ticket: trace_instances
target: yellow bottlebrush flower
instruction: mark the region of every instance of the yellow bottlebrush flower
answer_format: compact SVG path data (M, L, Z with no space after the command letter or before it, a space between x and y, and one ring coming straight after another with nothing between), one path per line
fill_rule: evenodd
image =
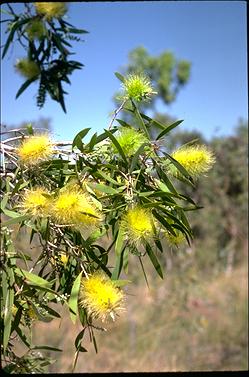
M129 239L135 243L138 243L144 239L150 239L153 235L153 218L151 213L147 210L141 207L137 206L129 209L121 221L121 226L123 228Z
M38 20L37 19L33 20L29 23L25 30L27 34L29 39L32 41L35 39L40 39L46 35L47 31L45 26L42 20Z
M125 90L125 95L129 98L138 101L140 101L144 99L149 99L152 95L157 93L153 90L150 80L148 78L141 74L132 74L127 76L124 81L123 86L124 92Z
M215 161L215 158L213 154L205 145L201 145L197 146L190 146L182 147L172 153L172 157L176 160L188 171L191 176L195 177L195 178L208 171L213 165ZM175 169L170 169L169 172L176 176L180 176L181 175L179 171Z
M51 209L51 214L55 221L60 224L70 225L74 225L82 227L87 226L87 227L91 226L98 225L101 220L100 212L88 194L76 189L72 190L70 185L70 188L62 190L61 191L58 196L55 200L53 205Z
M40 69L36 62L33 61L28 59L29 58L21 58L23 59L18 59L15 65L16 70L24 77L28 79L31 79L39 76L40 72Z
M122 127L119 129L119 133L116 138L123 150L126 156L129 157L135 154L135 153L138 149L143 143L148 142L148 140L143 133L135 129L128 127ZM114 149L116 151L115 146Z
M175 236L168 231L164 231L166 232L164 234L169 244L173 246L178 246L186 242L186 239L183 233L178 230L174 229L176 236Z
M114 320L116 314L124 309L122 305L124 301L124 295L122 291L115 286L114 282L102 273L96 272L87 278L82 278L81 283L79 294L79 305L86 309L87 313L93 317L100 319L104 321L110 316Z
M35 2L34 5L35 3L36 13L44 15L47 19L56 18L60 18L64 16L64 15L67 11L67 3L65 2Z
M47 159L52 155L53 149L51 141L47 135L41 135L37 136L32 136L28 138L26 138L17 150L17 152L21 162L26 165L35 165Z
M38 187L31 190L26 191L24 195L23 200L21 206L24 212L30 213L32 216L47 217L49 213L51 205L51 199L50 199L45 195L49 194L47 190L41 187Z

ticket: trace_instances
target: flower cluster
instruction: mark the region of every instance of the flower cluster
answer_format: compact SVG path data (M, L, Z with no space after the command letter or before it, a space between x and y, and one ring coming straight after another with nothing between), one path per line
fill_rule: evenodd
M50 205L49 193L48 192L45 188L39 187L34 188L34 189L26 191L23 197L22 205L21 206L24 212L31 214L33 216L43 217L47 217L49 213Z
M37 63L27 58L21 58L23 59L18 59L15 65L16 70L24 77L28 79L32 79L38 77L40 73L40 69Z
M132 75L128 75L125 79L123 83L123 87L126 97L133 100L139 101L149 99L152 95L157 93L153 90L150 80L148 78L141 74L130 74Z
M182 165L188 172L191 176L196 178L211 169L215 161L215 158L213 154L206 146L202 145L196 145L194 146L190 146L182 147L172 153L172 157ZM177 177L181 176L181 173L171 165L169 172Z
M118 142L122 148L126 156L129 157L135 154L135 153L142 144L148 142L148 140L143 133L137 130L130 127L121 127L119 130L119 134L116 138Z
M81 283L79 294L79 305L86 309L87 313L94 318L100 319L104 322L109 316L115 321L115 314L125 309L122 306L124 299L124 295L122 291L116 286L114 282L105 275L99 272L95 272L94 274L88 277L82 278Z
M67 187L60 191L58 196L55 200L51 209L51 214L55 221L59 224L74 225L82 227L86 227L98 225L101 220L101 215L99 210L86 192L82 192L77 189L71 190L71 187Z
M182 244L186 241L186 239L183 233L178 230L174 229L176 235L174 235L168 231L165 231L164 234L166 239L171 246L175 246L177 247Z
M35 2L34 5L35 3L36 13L44 15L47 19L56 18L60 18L64 16L67 11L67 3L65 2Z
M28 166L36 165L38 163L43 161L47 159L52 155L53 151L53 147L51 141L47 135L40 135L38 136L32 136L24 140L22 144L17 148L17 153L19 157L21 163L22 163Z
M151 213L147 210L139 206L134 207L129 209L122 219L121 222L121 226L127 235L128 239L132 242L136 244L140 243L143 240L148 240L152 238L154 230L153 223L153 218Z
M25 30L27 34L29 39L32 41L35 39L40 39L46 35L47 31L45 26L42 20L34 19L36 20L32 20L28 25Z

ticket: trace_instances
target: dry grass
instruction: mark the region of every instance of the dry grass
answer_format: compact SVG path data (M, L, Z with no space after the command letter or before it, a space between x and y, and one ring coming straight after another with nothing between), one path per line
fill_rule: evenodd
M75 372L139 372L217 370L248 370L247 355L248 340L247 335L248 272L245 264L233 270L228 276L224 273L204 281L191 267L183 276L177 271L171 271L163 281L152 277L150 291L142 281L128 287L127 312L115 322L107 325L108 332L95 331L99 350L96 355L93 345L86 336L84 346L88 349L87 353L80 354ZM35 344L48 344L63 348L64 352L60 354L51 352L50 356L57 358L57 362L49 368L49 372L71 372L72 361L74 354L74 340L81 328L81 324L72 325L66 307L62 314L62 320L55 320L50 323L34 323L34 336L33 340Z

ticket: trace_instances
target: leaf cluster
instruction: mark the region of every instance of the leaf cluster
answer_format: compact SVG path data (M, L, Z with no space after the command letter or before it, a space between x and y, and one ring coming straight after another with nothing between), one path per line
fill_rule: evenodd
M16 99L33 83L37 80L39 80L38 92L36 97L37 105L40 109L44 106L47 93L54 100L59 103L65 113L66 111L64 96L67 92L63 89L63 83L70 84L70 75L76 70L81 69L84 65L80 62L69 58L74 54L69 50L72 46L71 41L82 41L79 36L88 32L82 29L77 28L62 18L52 18L48 19L43 15L35 13L33 6L26 3L24 12L20 14L16 14L10 4L7 4L9 10L5 12L10 18L4 20L1 22L7 22L7 27L6 32L8 35L2 53L2 59L5 57L10 47L16 39L26 51L26 56L28 60L35 63L39 69L39 77L35 76L27 79L18 90L16 94ZM40 22L44 31L39 38L32 38L29 32L29 27L35 22Z
M174 166L181 174L184 184L193 186L194 181L185 168L161 148L163 139L183 121L178 121L166 126L160 122L140 112L135 102L131 99L128 107L125 102L119 111L129 112L143 134L146 141L131 155L127 155L118 141L117 135L120 127L134 127L117 118L118 111L114 111L114 117L109 127L100 134L94 133L86 143L85 138L89 132L89 128L81 130L74 138L71 144L54 143L54 156L32 168L19 163L17 152L17 144L34 132L30 124L19 133L15 130L16 137L4 140L2 144L3 158L1 192L2 196L1 209L3 218L2 229L1 310L3 355L13 361L13 340L16 336L30 349L35 349L30 335L32 322L36 320L47 322L60 317L60 313L53 307L59 304L67 306L72 322L80 321L82 328L75 341L76 351L74 361L75 367L79 352L87 352L81 343L86 330L97 352L97 347L94 331L103 328L97 326L85 308L79 305L79 294L81 278L92 274L97 271L101 271L114 281L119 290L128 281L122 277L129 274L129 258L136 258L147 282L146 274L143 265L143 258L148 258L159 276L163 279L163 271L160 261L161 255L167 251L161 244L166 233L174 236L181 232L189 244L193 236L191 227L187 218L187 212L199 208L193 200L176 189L175 183L165 169L165 161ZM76 227L71 224L58 224L51 214L39 217L23 211L21 205L25 192L39 186L45 187L50 192L47 196L53 200L63 188L71 186L86 193L101 210L102 220L96 228ZM153 219L153 237L136 240L130 239L122 223L124 217L128 210L137 206L149 211ZM26 230L30 238L30 245L38 241L39 255L36 259L30 250L24 253L15 247L12 236L14 227L19 232ZM157 133L152 139L150 129L156 125ZM124 80L121 74L117 74L118 79Z

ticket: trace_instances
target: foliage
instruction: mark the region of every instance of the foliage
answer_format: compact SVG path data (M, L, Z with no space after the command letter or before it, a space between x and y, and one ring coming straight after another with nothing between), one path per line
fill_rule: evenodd
M31 323L36 320L48 322L61 316L52 306L58 304L67 307L73 323L80 321L82 329L75 340L76 351L74 361L75 366L80 352L87 352L81 344L87 329L97 353L95 330L102 329L95 320L107 321L108 317L115 318L116 310L121 309L124 295L123 286L130 282L122 277L128 275L130 254L134 255L146 279L143 261L146 257L162 279L163 269L159 261L167 250L162 245L162 239L171 240L168 235L178 238L180 233L189 245L193 235L186 213L199 208L190 197L177 190L174 182L178 177L171 179L165 166L165 160L179 171L185 185L193 186L195 183L189 171L168 153L160 150L161 142L181 121L165 126L140 112L137 101L143 98L141 85L141 96L129 96L114 114L108 129L99 135L95 133L88 142L82 142L90 129L85 129L79 132L70 144L46 139L44 145L44 134L34 133L33 127L14 131L16 136L2 141L2 198L1 209L3 216L2 231L1 312L2 331L1 335L2 349L6 364L13 363L16 357L13 348L13 338L18 337L30 350L34 349L31 334ZM144 142L128 153L116 135L125 127L131 130L133 126L115 118L120 111L128 111L139 124L139 132ZM30 233L30 246L35 240L39 242L40 253L38 257L14 247L13 226ZM161 129L153 140L150 136L150 127L156 123ZM24 159L19 151L28 145ZM127 78L116 74L125 85ZM27 158L28 150L32 156L32 165ZM116 119L120 125L113 125ZM95 281L94 287L89 283ZM34 156L34 145L37 152Z
M46 100L46 95L49 94L51 98L60 104L64 112L66 112L64 97L67 93L64 89L62 83L70 84L69 76L77 69L81 69L84 65L78 61L69 59L73 53L69 50L72 46L71 41L81 41L81 39L77 36L88 32L75 27L63 18L67 11L67 7L66 3L24 3L25 8L23 13L17 15L9 3L6 4L8 10L1 11L9 17L1 22L7 22L8 26L6 32L8 35L2 53L2 58L4 58L15 39L19 42L26 52L26 56L18 60L15 65L16 69L26 80L21 86L17 92L16 99L33 83L39 80L38 92L36 98L38 107L42 108Z

